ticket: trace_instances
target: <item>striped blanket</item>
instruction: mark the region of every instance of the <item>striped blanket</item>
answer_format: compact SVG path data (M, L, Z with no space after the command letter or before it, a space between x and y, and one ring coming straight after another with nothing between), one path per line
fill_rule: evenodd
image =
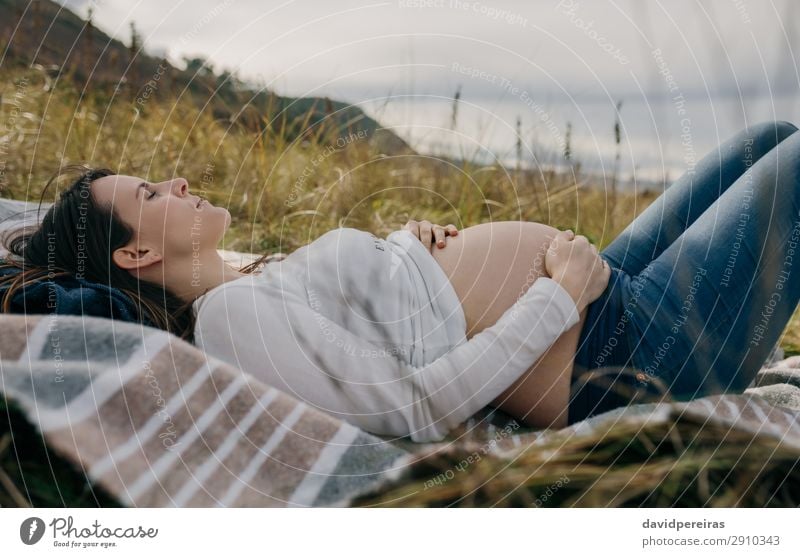
M644 425L655 420L691 419L778 438L785 443L800 446L800 357L770 362L744 394L715 396L682 403L640 404L608 412L557 431L527 429L497 410L485 408L439 443L416 444L407 439L388 439L366 433L258 381L242 371L208 356L191 344L165 332L137 324L92 317L0 314L0 388L41 432L48 445L125 505L141 507L278 506L347 506L357 497L412 478L425 460L446 451L482 450L501 458L513 458L516 450L546 441L551 434L587 435L610 420L629 420Z
M205 355L194 346L163 331L131 323L103 319L53 315L0 315L0 387L41 431L48 446L85 470L89 478L128 506L292 506L335 505L341 499L393 473L393 462L405 452L255 380L238 370Z

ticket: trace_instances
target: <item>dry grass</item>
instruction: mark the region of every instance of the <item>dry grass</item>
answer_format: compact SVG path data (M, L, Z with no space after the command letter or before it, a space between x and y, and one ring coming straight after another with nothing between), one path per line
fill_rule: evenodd
M411 479L356 500L353 506L404 507L613 507L796 507L800 502L800 485L797 480L800 449L773 440L732 431L722 427L683 422L646 427L612 420L590 436L557 435L546 443L524 447L513 458L483 457L465 472L456 471L451 480L430 481L447 471L458 470L457 465L471 454L455 445L444 451L426 456L412 468Z
M352 226L383 235L402 226L410 217L427 218L435 222L454 222L461 228L491 220L529 220L575 229L602 246L613 238L655 195L624 196L613 210L618 229L608 228L612 209L603 189L588 188L585 176L544 171L540 174L511 172L501 168L404 155L388 156L360 137L341 148L336 145L348 136L323 130L299 142L287 141L281 129L289 124L276 121L262 134L243 131L238 124L215 120L209 111L202 111L183 98L167 103L152 101L139 105L124 93L112 100L102 92L81 94L63 81L55 85L43 70L27 70L27 86L14 85L24 76L19 72L0 74L0 91L4 97L0 122L8 124L16 102L19 114L6 133L8 153L4 158L3 196L36 199L45 181L60 163L85 162L160 181L176 175L187 177L192 189L209 196L214 203L227 206L234 220L224 248L245 251L292 250L311 241L321 233L338 226Z

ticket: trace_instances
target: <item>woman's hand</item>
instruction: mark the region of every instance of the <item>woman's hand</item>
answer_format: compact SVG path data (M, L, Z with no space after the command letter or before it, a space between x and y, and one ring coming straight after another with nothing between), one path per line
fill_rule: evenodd
M546 253L545 262L546 269L552 279L556 281L570 293L579 311L583 310L587 305L598 298L607 287L611 273L610 267L606 261L600 257L595 246L591 244L585 236L581 235L575 236L571 230L557 232Z
M445 226L436 225L427 220L419 221L409 220L403 227L404 230L408 230L414 234L429 250L432 250L432 243L436 242L437 247L444 248L446 244L446 236L455 236L459 233L454 224L449 224Z

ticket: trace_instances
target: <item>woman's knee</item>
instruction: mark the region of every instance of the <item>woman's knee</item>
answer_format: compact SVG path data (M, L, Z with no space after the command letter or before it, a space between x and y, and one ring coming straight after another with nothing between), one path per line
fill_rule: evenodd
M765 121L753 126L750 130L750 134L758 143L767 142L769 146L765 151L788 137L798 130L796 126L790 122L783 120Z
M796 185L798 176L800 176L800 134L796 133L799 129L789 121L771 121L761 123L751 129L752 151L757 154L749 164L748 183L759 185L759 195L765 199L770 199L779 194L772 190L788 188L795 193L800 193Z
M789 133L791 129L797 132L797 128L788 122L782 122L786 125L781 128L776 128L776 132L779 130L788 135L780 139L779 144L764 157L764 162L758 165L761 179L756 178L763 188L778 189L783 190L779 198L783 202L793 199L798 203L797 207L800 208L800 162L800 133Z
M798 127L792 123L787 121L780 120L775 122L776 128L779 132L779 136L787 137L796 131L798 131Z

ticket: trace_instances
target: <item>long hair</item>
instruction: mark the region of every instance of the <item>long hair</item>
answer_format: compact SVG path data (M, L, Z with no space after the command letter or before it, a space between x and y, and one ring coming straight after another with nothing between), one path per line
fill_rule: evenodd
M113 210L96 203L90 188L91 182L99 178L119 174L107 168L94 168L79 164L63 166L49 179L41 195L37 217L48 188L61 176L75 172L81 174L49 209L38 226L21 228L2 238L3 245L10 255L0 266L0 270L10 267L18 268L20 272L0 278L0 287L8 286L3 297L0 293L0 312L8 313L16 291L37 282L67 275L115 288L127 295L134 303L139 321L149 320L151 324L190 342L194 341L195 318L191 302L184 301L161 284L140 279L115 264L110 256L115 250L126 245L134 236L134 230L121 220ZM250 274L270 259L270 254L266 254L238 270L243 273Z

